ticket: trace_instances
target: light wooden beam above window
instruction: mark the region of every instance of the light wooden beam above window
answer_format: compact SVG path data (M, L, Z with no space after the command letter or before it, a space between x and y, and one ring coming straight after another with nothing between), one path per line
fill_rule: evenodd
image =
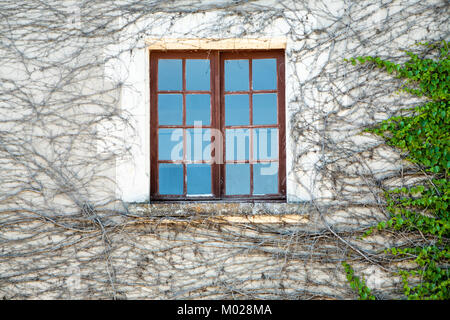
M272 38L266 39L262 38L256 39L240 39L236 38L222 39L176 39L172 38L160 39L145 39L149 50L243 50L247 49L260 50L286 49L286 38L282 37L277 38Z

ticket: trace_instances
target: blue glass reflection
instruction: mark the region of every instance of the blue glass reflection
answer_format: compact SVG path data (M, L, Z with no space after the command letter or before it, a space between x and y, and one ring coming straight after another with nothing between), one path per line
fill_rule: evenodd
M182 59L159 59L158 64L158 90L162 91L165 90L182 90Z
M225 60L225 91L249 91L249 60Z
M261 160L268 159L278 159L278 129L272 128L262 128L258 129L253 129L253 158L258 160L263 159Z
M225 125L229 126L230 125L249 125L249 94L235 94L233 95L225 95Z
M204 195L211 194L211 165L207 164L187 164L187 195Z
M277 94L253 94L253 124L258 125L273 124L277 124Z
M186 90L203 90L210 91L210 61L207 59L186 59Z
M181 125L183 116L182 109L182 94L158 94L158 121L159 125Z
M226 129L226 137L225 135L226 143L226 160L232 161L235 160L248 160L250 151L250 129L238 128L240 129Z
M252 62L253 75L252 73L253 90L273 90L277 89L277 76L276 63L276 59L254 59Z
M271 162L269 163L259 163L253 165L253 194L278 194L278 162Z
M186 125L194 125L196 121L201 123L202 126L210 126L210 94L186 94Z
M183 129L158 129L158 156L159 160L183 160Z
M162 195L179 195L183 194L183 164L173 164L159 163L159 193Z
M195 128L193 129L186 129L186 160L211 160L211 129L205 129Z
M250 164L226 164L226 195L235 195L250 194Z

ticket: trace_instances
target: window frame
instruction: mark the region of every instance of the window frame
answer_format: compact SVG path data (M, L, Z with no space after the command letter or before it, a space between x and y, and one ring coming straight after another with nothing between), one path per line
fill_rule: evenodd
M150 200L163 202L172 201L227 201L250 202L261 200L268 201L286 202L286 163L285 128L285 51L280 49L272 50L173 50L169 51L157 50L149 50L150 98ZM277 160L278 164L278 194L253 195L253 172L252 165L263 161L252 160L252 155L244 162L250 164L250 195L226 195L225 167L227 162L225 158L226 151L225 130L225 109L224 105L225 95L224 66L227 59L249 59L249 91L236 91L232 94L241 93L249 94L250 98L249 104L250 124L252 117L252 93L277 93L277 125L262 125L228 126L226 127L267 128L278 128L278 156ZM187 165L183 165L183 195L159 195L158 190L159 183L158 170L158 163L185 163L184 160L178 161L166 161L158 160L158 128L173 127L186 129L192 127L186 125L186 94L194 94L196 93L209 93L211 97L211 122L209 127L220 130L223 138L220 142L222 149L213 151L211 159L215 158L215 153L222 152L222 163L211 162L211 182L212 196L187 196L187 187L186 178ZM183 121L181 126L158 126L158 112L157 99L158 93L171 93L183 95ZM252 90L252 59L261 59L263 58L275 58L277 62L277 90ZM158 59L182 59L182 91L157 91L158 77ZM210 59L210 91L200 91L186 90L186 59ZM252 153L252 135L250 135L250 153ZM184 144L182 152L186 153L186 145ZM211 143L215 140L211 138Z

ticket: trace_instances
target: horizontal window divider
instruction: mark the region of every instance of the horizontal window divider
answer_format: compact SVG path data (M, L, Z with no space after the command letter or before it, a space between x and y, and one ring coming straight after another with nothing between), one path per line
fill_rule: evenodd
M203 126L185 125L158 125L158 128L163 129L197 129L195 128L202 129L212 129L213 127L209 125L207 126Z
M278 125L277 124L273 124L271 125L239 125L225 126L225 129L254 129L263 128L278 129Z
M158 163L175 164L215 164L217 163L210 161L212 160L158 160ZM226 160L222 163L227 164L247 164L245 163L251 164L266 163L277 162L280 160L276 159L258 159L256 160Z
M177 164L213 164L215 163L210 160L158 160L158 163L162 163Z
M256 160L226 160L225 159L224 164L247 164L245 163L251 164L264 163L277 162L280 160L276 159L258 159Z
M240 94L257 94L272 93L276 94L279 92L276 90L250 90L248 91L227 91L223 92L227 95Z
M165 90L163 91L157 91L158 94L211 94L211 91L194 91L190 90L172 91Z

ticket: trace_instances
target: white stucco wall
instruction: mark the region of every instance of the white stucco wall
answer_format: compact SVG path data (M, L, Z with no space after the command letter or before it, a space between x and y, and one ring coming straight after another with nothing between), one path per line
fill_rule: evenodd
M150 166L149 162L150 156L150 144L149 139L150 131L149 122L150 124L149 77L149 61L148 50L144 48L126 52L120 55L120 60L113 60L113 63L107 66L107 73L116 80L120 79L124 84L121 90L121 106L124 112L126 112L135 130L123 130L124 141L129 147L129 154L123 158L116 159L116 178L117 186L116 195L126 202L144 202L149 200L149 196Z
M1 234L0 275L0 299L76 298L89 299L131 298L164 299L221 298L272 299L355 298L346 280L340 261L350 259L358 275L364 275L370 288L377 289L383 299L402 288L401 278L391 283L392 275L374 265L363 270L368 262L348 246L367 252L369 257L390 247L408 245L412 239L387 232L360 239L361 232L385 219L387 214L380 195L383 189L406 184L408 167L399 152L385 145L375 135L361 134L362 129L387 117L400 108L413 105L410 96L395 94L400 83L391 76L366 66L352 66L343 62L344 58L361 55L386 55L391 60L405 55L399 50L411 48L414 42L448 38L448 4L443 0L386 0L338 1L318 0L248 1L221 10L235 0L179 0L155 2L134 2L127 7L110 8L111 2L94 2L104 9L87 8L93 21L80 26L83 37L65 33L68 24L57 10L52 25L42 29L49 7L43 2L32 2L39 8L31 13L29 8L13 3L0 21L12 39L1 42L0 49L4 63L0 67L1 82L0 123L0 189ZM112 193L131 203L149 201L149 98L148 59L145 38L191 38L216 39L285 37L286 41L286 113L287 197L291 203L218 203L203 206L196 203L137 204L114 210L106 206ZM113 34L96 29L97 38L87 31L100 19L117 22L108 14L131 20L130 12L143 15L123 33L119 22ZM123 121L115 120L118 96L122 114L132 126L126 129ZM32 18L32 29L16 28L11 22L24 23L25 17ZM67 57L63 52L81 48L82 57ZM296 204L314 198L324 202ZM388 267L398 270L391 260ZM339 240L329 232L338 232Z
M179 15L172 13L156 13L151 17L133 24L124 37L124 42L112 49L106 48L106 55L119 51L123 51L119 59L112 60L107 72L111 77L122 80L124 84L121 94L121 107L128 113L135 124L137 136L123 135L131 147L131 157L117 159L116 172L118 185L117 194L126 202L141 202L149 200L149 150L149 92L148 51L144 40L150 38L164 39L181 38L221 39L238 38L242 39L275 38L284 38L286 42L286 142L287 202L300 202L330 197L332 193L324 181L317 164L324 158L320 153L320 132L311 132L308 138L296 136L295 131L300 128L319 128L318 116L335 113L337 106L332 102L333 94L327 92L327 86L339 84L337 80L329 83L315 83L316 78L322 77L331 63L342 61L344 57L369 54L384 54L408 46L427 37L426 27L433 27L433 21L407 21L394 32L378 32L387 27L390 18L414 7L415 1L386 1L349 3L345 1L320 2L310 1L290 2L258 1L250 5L246 16L244 5L241 12L214 10ZM336 139L342 139L350 132L354 133L365 121L356 121L348 127L348 132L336 133ZM351 106L358 98L343 94L338 98L341 103ZM328 89L346 91L345 73L340 88L332 87ZM359 115L360 119L364 119L363 112L355 112L351 116ZM375 42L367 44L365 38L376 38ZM139 39L133 38L134 34L142 34ZM305 8L315 9L308 12ZM358 144L364 145L363 139Z

